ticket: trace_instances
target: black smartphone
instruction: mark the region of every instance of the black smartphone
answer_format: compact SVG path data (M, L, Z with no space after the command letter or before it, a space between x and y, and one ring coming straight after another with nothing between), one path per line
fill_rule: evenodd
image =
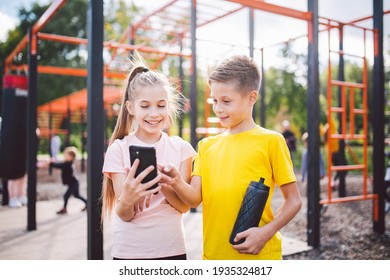
M139 159L139 163L135 176L136 177L148 167L150 166L154 166L154 170L153 170L140 182L145 183L146 183L156 178L158 174L157 173L157 168L156 151L154 147L145 147L133 145L129 145L130 161L132 167L134 162L137 158ZM156 183L151 187L146 190L148 190L156 188L159 185Z

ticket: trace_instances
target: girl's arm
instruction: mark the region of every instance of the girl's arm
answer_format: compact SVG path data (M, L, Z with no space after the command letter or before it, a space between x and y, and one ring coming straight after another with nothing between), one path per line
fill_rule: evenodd
M233 248L237 250L239 253L254 254L259 254L265 245L276 233L278 231L291 221L300 209L302 204L301 199L298 188L296 182L283 185L280 188L284 197L284 200L281 206L278 210L273 221L261 227L254 227L247 230L236 235L235 242L245 237L245 241L241 244L237 245L233 245Z
M179 197L175 191L172 186L165 185L161 190L164 195L169 203L171 205L180 212L183 213L188 212L189 208ZM183 180L187 183L190 181L192 165L192 158L189 158L181 163L180 168L180 174Z
M161 179L160 175L154 179L144 184L140 183L153 169L152 165L142 172L135 178L135 173L140 161L136 159L128 174L127 175L120 173L113 173L111 176L113 182L115 197L117 201L116 212L117 214L122 220L127 222L132 220L132 219L138 210L139 201L145 197L145 196L150 195L160 190L161 186L156 188L148 191L147 189L151 187Z
M171 165L165 166L160 166L160 170L163 175L162 183L159 184L164 187L171 186L181 200L188 206L194 208L198 207L202 200L201 185L201 178L198 176L192 176L190 185L188 184L179 171L175 167Z

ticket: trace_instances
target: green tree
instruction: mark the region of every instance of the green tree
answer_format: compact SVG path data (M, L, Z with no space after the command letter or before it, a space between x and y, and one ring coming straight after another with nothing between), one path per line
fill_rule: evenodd
M293 124L293 126L302 130L306 129L307 116L306 101L306 74L307 69L306 62L306 58L304 55L294 53L289 43L284 46L281 50L281 55L285 61L284 66L280 69L272 67L267 70L265 74L266 112L267 126L272 127L279 121L278 116L282 115L282 117L288 116Z

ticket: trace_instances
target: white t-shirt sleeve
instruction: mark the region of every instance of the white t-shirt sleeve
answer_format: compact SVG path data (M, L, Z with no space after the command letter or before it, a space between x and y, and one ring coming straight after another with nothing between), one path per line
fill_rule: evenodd
M181 160L182 162L190 158L194 158L196 154L196 152L193 148L190 143L181 139L180 138L181 146Z
M115 141L112 145L109 146L106 152L103 167L103 171L102 169L103 174L110 178L111 178L111 173L126 173L123 159L123 155L120 142L119 141Z

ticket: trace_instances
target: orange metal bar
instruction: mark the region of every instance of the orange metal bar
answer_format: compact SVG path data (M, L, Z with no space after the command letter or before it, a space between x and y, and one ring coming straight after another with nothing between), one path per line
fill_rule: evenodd
M344 108L340 107L332 107L330 108L331 112L341 113L345 111Z
M340 124L342 129L342 134L344 138L346 135L347 120L346 115L347 115L346 108L346 87L344 86L342 86L341 91L342 95L341 98L343 111L342 114L342 124Z
M364 164L359 164L361 165L344 165L332 166L331 170L334 171L340 171L357 170L362 170L366 167L365 166Z
M367 148L368 144L368 135L367 114L368 109L367 104L367 96L368 88L367 84L368 84L367 78L368 74L366 57L363 62L363 83L365 86L363 90L363 109L365 112L363 116L363 131L366 137L364 138L363 153L363 160L364 164L366 167L364 171L363 172L364 182L364 186L363 184L364 189L363 193L366 194L367 192L367 186L368 170L368 166L367 162L368 154ZM377 202L376 204L375 211L378 213L379 206Z
M374 29L370 28L363 27L355 24L351 22L343 22L336 20L321 16L320 15L319 19L327 20L338 24L339 25L346 25L354 27L359 29L366 30L374 31ZM335 27L330 27L333 28L337 28Z
M360 201L372 199L376 200L377 198L377 194L366 194L368 195L351 196L347 197L335 198L328 200L329 199L322 200L321 199L320 204L330 204L342 202L347 202Z
M328 34L328 75L327 100L328 104L327 113L328 130L327 137L327 150L328 154L327 161L328 161L327 166L328 172L327 197L329 201L332 199L332 189L331 185L332 181L332 169L331 171L332 163L331 138L331 134L333 131L333 125L331 108L332 104L332 88L331 83L332 79L331 64L331 52L330 54L331 38L330 29L327 30ZM309 20L309 24L310 26L310 22Z
M332 53L334 53L347 56L358 58L364 59L364 56L360 56L355 54L350 53L346 53L345 51L338 50L340 51L331 50Z
M331 85L343 86L350 87L361 88L365 88L365 85L360 83L348 82L335 80L331 80Z
M77 68L64 67L50 66L38 65L38 73L43 74L63 75L72 76L86 77L87 75L87 69ZM118 78L122 79L126 77L126 73L112 72L104 71L104 76L108 78Z
M28 39L26 34L15 48L7 57L5 61L6 65L7 64L13 63L12 62L15 56L19 53L26 47Z
M160 51L160 50L145 46L137 46L128 44L124 44L116 42L110 42L104 42L104 46L108 48L119 48L129 50L136 50L141 52L152 53L157 53L170 55L177 56L190 57L191 55L190 54L186 54L174 52L164 51ZM39 33L39 37L40 39L57 41L57 42L61 42L75 44L82 44L86 45L88 42L88 40L83 38L78 38L61 35L56 35L43 33Z
M228 0L228 1L240 4L245 6L264 11L276 14L294 18L302 20L309 21L312 19L312 15L310 12L306 12L293 9L282 6L271 4L266 2L249 0Z
M331 138L333 139L337 139L354 140L365 139L366 135L362 134L356 134L352 135L348 134L331 134Z
M172 5L179 0L173 0L151 13L145 16L138 22L134 24L133 25L134 29L136 29L147 20L154 15L164 10L168 7Z
M63 75L74 76L86 77L87 75L87 70L85 69L76 68L64 67L48 66L38 65L38 73L47 74Z
M228 12L222 15L218 16L214 18L201 23L202 24L198 24L197 27L201 27L206 25L210 23L225 17L234 13L243 9L244 8L246 7L243 6ZM187 32L190 30L185 31Z
M372 18L372 16L365 16L367 17L363 17L355 20L350 21L349 23L353 24L356 23L363 21L368 20ZM383 14L385 15L390 13L390 10L385 10Z
M36 23L32 28L32 33L34 34L36 33L43 28L56 13L67 1L68 0L58 0L54 2L53 2ZM5 60L5 64L11 64L15 56L25 48L27 44L28 38L27 33L15 48L7 57Z
M63 35L50 34L38 32L37 35L41 40L48 40L58 42L66 43L70 44L87 45L88 41L87 39L83 38L72 37Z
M67 1L68 0L57 0L52 3L52 4L44 13L34 25L32 29L32 33L36 33L40 31L51 19L62 7Z
M355 104L354 99L355 91L354 87L350 87L349 89L350 97L349 95L350 116L349 115L350 119L349 121L350 123L350 135L353 136L355 132L354 130L355 126L355 121L354 110Z

